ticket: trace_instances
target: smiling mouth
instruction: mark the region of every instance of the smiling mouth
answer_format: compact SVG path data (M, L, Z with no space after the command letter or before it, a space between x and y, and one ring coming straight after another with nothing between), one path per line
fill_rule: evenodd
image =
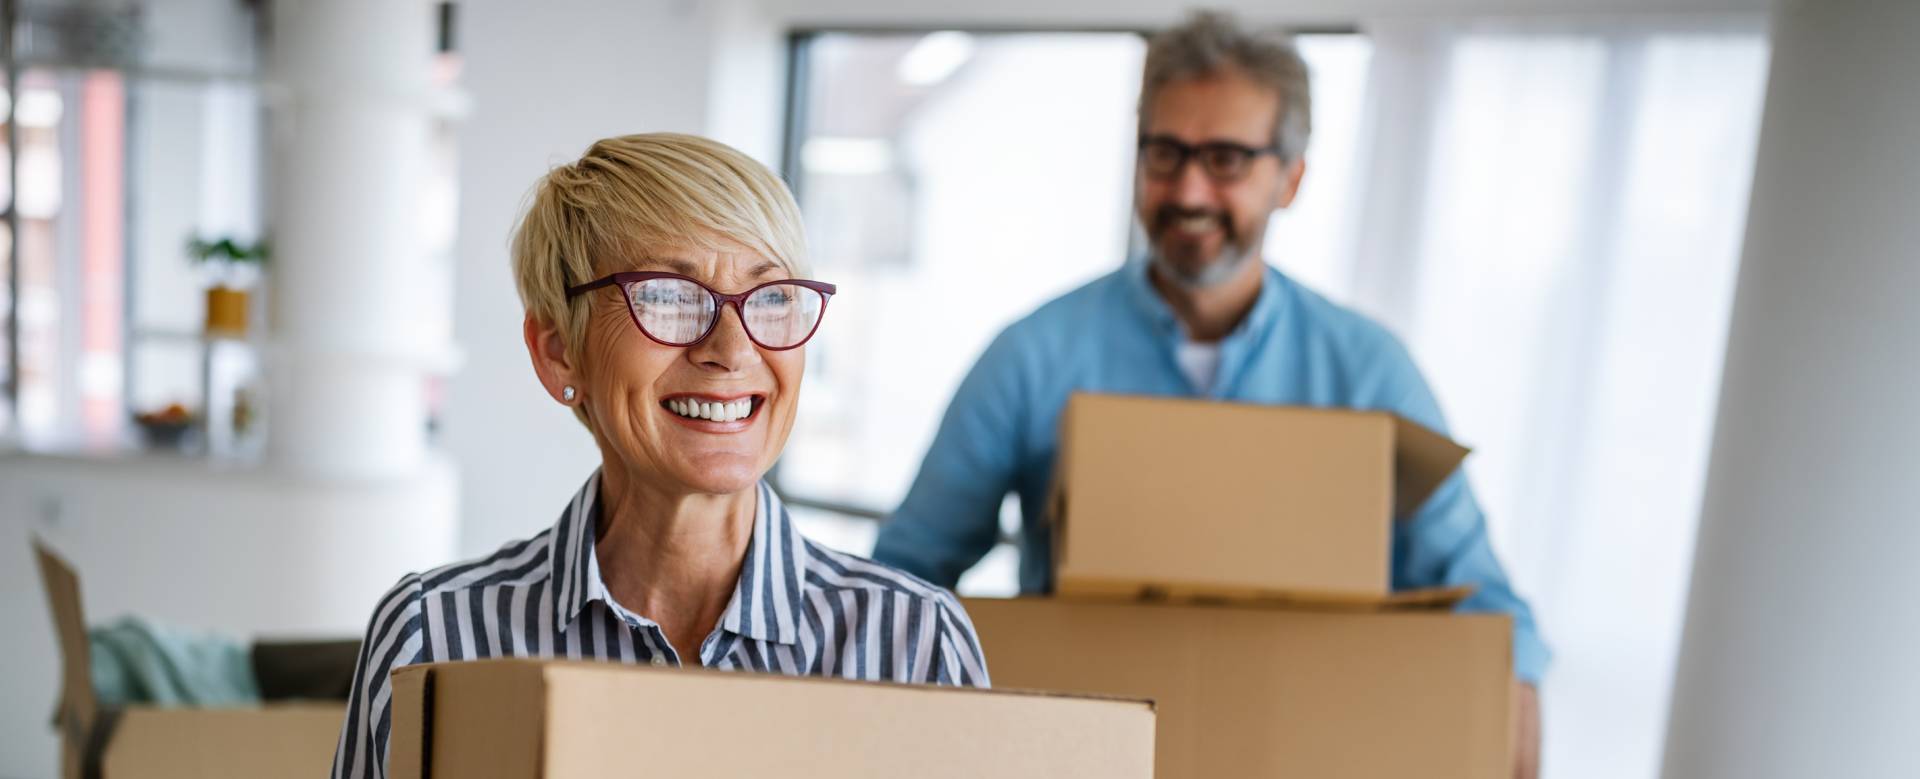
M1187 209L1168 206L1160 209L1156 216L1155 222L1157 229L1153 237L1157 240L1162 237L1193 240L1210 236L1217 233L1230 241L1235 238L1233 227L1223 212L1206 209Z
M1197 216L1178 220L1174 223L1176 228L1182 233L1188 235L1202 235L1214 232L1218 226L1218 220L1211 217Z
M667 398L660 402L661 407L682 419L722 423L732 423L752 418L765 401L765 396L755 395L732 398L687 395Z

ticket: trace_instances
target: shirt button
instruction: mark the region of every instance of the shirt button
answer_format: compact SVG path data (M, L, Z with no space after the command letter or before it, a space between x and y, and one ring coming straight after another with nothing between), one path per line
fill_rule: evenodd
M656 655L651 658L651 664L656 667L663 667L669 664L667 660L664 656Z

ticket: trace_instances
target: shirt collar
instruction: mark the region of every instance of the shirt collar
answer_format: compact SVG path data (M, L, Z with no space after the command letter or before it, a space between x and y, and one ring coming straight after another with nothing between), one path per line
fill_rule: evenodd
M1150 259L1143 254L1128 260L1121 272L1124 278L1128 297L1142 316L1159 331L1178 335L1179 327L1177 317L1153 285L1149 277Z
M1248 314L1221 342L1221 359L1213 385L1213 395L1227 395L1254 354L1261 336L1271 331L1281 315L1287 298L1289 281L1278 269L1262 263L1263 279L1253 307ZM1149 278L1150 260L1143 255L1129 260L1122 270L1127 296L1154 331L1164 336L1161 340L1170 355L1186 337L1176 316Z
M754 532L742 563L740 577L731 600L721 620L721 627L745 637L782 644L796 644L809 551L806 543L775 493L763 481L758 488L759 499L754 522Z
M1150 260L1144 254L1129 260L1122 270L1129 296L1139 311L1153 325L1169 334L1184 338L1177 317L1150 280ZM1246 333L1264 331L1278 315L1283 303L1283 290L1287 282L1283 274L1275 268L1262 263L1263 279L1253 307L1247 316L1225 339L1226 343L1244 339Z
M782 644L796 644L806 568L810 557L806 544L779 499L765 483L758 485L752 534L733 594L719 627L748 638ZM597 469L572 499L553 530L550 558L554 578L552 587L556 628L564 633L591 601L598 600L617 611L623 611L607 592L594 551L594 535L601 513L598 484L600 475Z

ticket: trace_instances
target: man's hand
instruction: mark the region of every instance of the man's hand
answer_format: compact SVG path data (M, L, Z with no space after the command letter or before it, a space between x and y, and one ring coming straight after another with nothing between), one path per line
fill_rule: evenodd
M1537 779L1539 774L1541 733L1541 716L1538 690L1534 685L1516 680L1513 688L1515 717L1514 722L1514 779Z

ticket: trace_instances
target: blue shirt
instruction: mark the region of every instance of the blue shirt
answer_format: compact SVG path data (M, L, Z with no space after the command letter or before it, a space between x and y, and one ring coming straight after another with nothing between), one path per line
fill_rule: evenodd
M753 529L733 595L718 624L698 647L673 647L658 624L616 602L604 583L594 544L602 515L597 471L567 504L555 525L530 539L510 544L488 557L404 577L376 606L363 642L334 763L333 779L378 779L385 776L391 720L389 672L410 664L498 657L559 657L670 666L692 661L709 668L897 682L986 687L990 683L984 659L966 611L949 592L879 564L814 544L803 537L772 490L760 484Z
M1184 334L1174 314L1148 280L1146 262L1139 260L1048 303L1000 333L960 384L907 498L881 530L873 556L948 588L997 543L999 509L1007 492L1017 492L1022 511L1020 589L1031 593L1051 590L1051 538L1044 517L1057 447L1058 419L1071 392L1086 391L1166 396L1201 396L1241 402L1385 410L1445 433L1447 427L1435 399L1403 345L1383 327L1312 292L1269 266L1251 313L1220 343L1219 369L1209 393L1199 393L1174 356ZM1392 584L1396 589L1471 584L1477 589L1460 610L1507 613L1514 619L1516 675L1536 684L1549 659L1527 603L1515 594L1490 546L1482 513L1462 472L1455 472L1410 519L1393 524Z

